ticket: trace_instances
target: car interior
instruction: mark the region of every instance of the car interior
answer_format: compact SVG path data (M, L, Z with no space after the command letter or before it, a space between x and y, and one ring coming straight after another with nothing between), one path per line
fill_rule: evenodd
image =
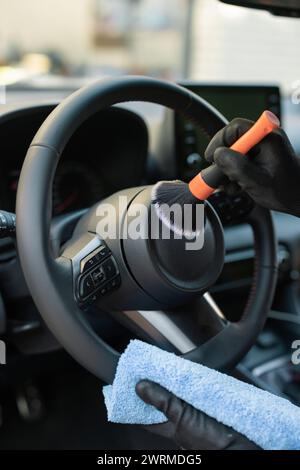
M0 369L0 449L178 449L174 443L137 426L108 423L101 389L103 384L111 379L112 367L108 366L118 356L107 352L109 347L120 354L132 338L140 338L193 360L194 345L205 345L221 329L220 324L242 324L246 310L254 315L253 298L247 308L254 278L260 280L255 292L261 299L260 308L270 302L263 327L257 319L254 327L243 331L243 338L233 337L218 346L218 361L211 347L196 358L241 380L285 398L300 407L300 366L291 361L293 340L300 338L300 221L295 217L272 210L273 233L268 213L256 213L253 201L244 193L231 196L221 188L207 200L213 214L208 223L222 226L225 251L224 261L216 251L205 267L205 274L219 264L211 279L201 286L201 296L192 299L189 292L174 306L177 293L155 277L149 282L153 262L138 243L124 245L128 255L125 263L115 244L108 244L108 257L115 271L110 282L95 292L85 292L83 267L79 276L80 293L76 299L76 313L84 324L86 338L80 336L72 322L63 318L62 309L72 311L69 296L74 304L72 282L76 285L75 264L91 261L100 246L94 237L86 241L87 234L96 233L94 218L99 201L111 201L116 193L137 197L158 181L179 179L186 182L207 166L204 154L212 133L239 115L255 121L264 110L272 111L280 120L296 151L300 157L300 112L283 85L271 74L267 80L218 80L191 76L175 77L164 87L164 76L156 76L154 83L141 76L138 69L133 78L124 78L125 73L109 79L104 87L101 80L69 77L44 80L42 75L13 81L6 85L6 102L0 106L0 210L15 213L17 204L17 236L0 235L0 338L6 344L6 358ZM46 267L52 266L43 248L46 239L56 257L64 257L73 263L72 279L57 274L54 296ZM257 248L254 237L266 238L260 247L269 262L276 255L277 277L273 296L274 276L263 280L255 275ZM199 99L191 111L183 113L181 103L190 91ZM174 257L189 278L190 262L181 261L179 250ZM249 11L242 6L228 5L214 0L214 7ZM57 168L51 167L49 153L59 153ZM172 270L174 261L164 260L158 247L159 261ZM133 288L125 273L125 264L137 283ZM250 14L273 18L269 12L249 10ZM201 98L214 107L215 113L203 105ZM102 340L93 345L92 335ZM38 168L37 160L42 161L45 168ZM219 319L214 325L211 318Z

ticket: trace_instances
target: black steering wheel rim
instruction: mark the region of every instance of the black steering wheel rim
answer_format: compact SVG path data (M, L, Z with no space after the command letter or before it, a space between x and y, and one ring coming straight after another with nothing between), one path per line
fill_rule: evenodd
M228 122L215 108L193 93L175 84L145 77L127 77L96 82L74 93L63 101L47 118L35 136L28 150L21 173L18 188L16 213L17 217L17 240L20 259L25 278L32 296L40 312L49 328L68 352L87 369L106 382L112 382L118 360L119 354L101 339L92 329L74 300L72 293L72 284L68 274L71 268L70 263L67 259L53 259L49 239L51 216L51 193L54 174L61 155L66 144L75 131L86 119L97 111L119 103L131 101L147 101L168 107L194 121L211 137ZM276 243L271 215L266 209L256 208L250 216L249 220L253 229L256 248L256 267L250 299L241 321L236 324L230 324L208 342L185 355L189 359L222 370L229 368L236 364L252 345L265 320L272 298L276 281ZM216 345L223 346L223 355L212 353Z

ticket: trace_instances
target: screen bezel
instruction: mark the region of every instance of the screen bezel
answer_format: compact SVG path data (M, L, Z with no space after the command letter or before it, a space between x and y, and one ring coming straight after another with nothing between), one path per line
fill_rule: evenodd
M282 1L282 5L276 5L272 4L272 2L264 0L255 0L254 2L247 0L240 0L236 1L232 0L219 0L223 3L231 5L267 11L277 16L284 16L289 17L296 18L300 17L300 2L298 7L286 5L286 0Z

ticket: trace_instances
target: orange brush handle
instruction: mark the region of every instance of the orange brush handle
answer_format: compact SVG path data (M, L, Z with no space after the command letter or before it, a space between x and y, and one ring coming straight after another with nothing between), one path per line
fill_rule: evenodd
M275 129L276 129L281 125L279 120L271 111L264 111L259 118L248 131L239 138L230 148L233 150L245 155L257 144L265 137ZM219 169L214 164L214 166L202 171L191 180L189 184L189 188L192 194L197 198L201 200L207 199L214 191L220 183L220 178L222 175Z
M264 111L257 121L253 125L250 129L237 140L230 148L235 151L246 154L257 144L265 137L275 129L279 127L280 125L279 119L272 113L269 111Z

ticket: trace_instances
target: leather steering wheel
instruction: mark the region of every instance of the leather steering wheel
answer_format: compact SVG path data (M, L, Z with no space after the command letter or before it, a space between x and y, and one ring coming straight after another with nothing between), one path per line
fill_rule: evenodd
M131 101L147 101L168 107L190 119L212 136L227 123L226 119L203 99L178 85L145 77L127 77L96 82L79 90L61 102L47 118L35 136L28 150L22 169L18 187L16 216L18 251L25 278L34 301L48 327L66 350L82 365L101 379L109 383L113 380L119 354L95 333L86 318L85 309L92 307L101 316L105 310L111 312L116 318L130 326L144 338L194 361L221 370L227 370L237 364L253 344L264 323L272 300L276 279L276 244L271 215L268 210L256 207L248 215L246 220L252 227L255 246L255 268L250 296L240 321L236 323L225 323L221 313L207 291L217 279L224 262L223 227L212 205L206 201L205 243L199 252L186 252L179 241L154 240L104 239L97 226L97 211L105 201L117 206L119 196L126 196L128 203L118 214L121 225L130 215L132 200L149 206L151 187L130 188L116 194L88 209L79 219L73 234L57 257L50 243L52 181L57 165L65 146L77 128L95 112L119 103Z

